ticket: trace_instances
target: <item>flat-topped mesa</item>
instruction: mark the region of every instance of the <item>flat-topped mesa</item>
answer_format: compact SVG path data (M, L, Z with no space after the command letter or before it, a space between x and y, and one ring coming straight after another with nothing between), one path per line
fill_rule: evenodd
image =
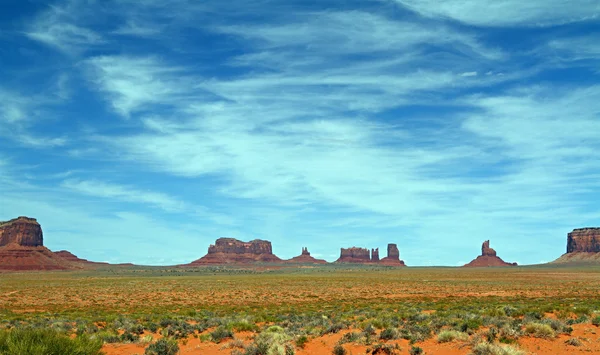
M405 266L405 265L404 261L400 260L400 257L398 248L396 244L390 243L387 247L387 256L381 259L379 263L384 265L401 266Z
M24 217L23 216L4 222L0 222L0 270L16 271L37 270L60 270L76 268L77 266L66 260L58 256L43 246L43 237L42 228L35 218Z
M340 255L339 259L335 261L338 263L371 263L371 257L369 249L363 248L353 247L351 248L341 248Z
M588 253L596 253L600 252L600 228L593 228L589 227L587 228L581 228L575 229L567 235L567 253L583 252Z
M507 266L517 266L517 263L509 263L505 262L500 258L497 255L495 250L489 247L490 242L487 239L482 245L482 254L463 267L484 267Z
M272 253L272 247L270 241L256 239L249 242L245 242L232 238L218 238L214 244L209 246L207 255L191 263L190 265L219 264L242 264L258 262L279 262L282 260Z
M0 222L0 247L12 244L23 246L34 247L43 246L43 235L41 227L35 218L20 216L20 217L4 222Z
M303 246L301 255L295 257L285 261L286 263L297 264L325 264L328 262L325 260L321 259L317 259L311 256L310 253L306 247L304 247Z
M600 264L600 228L596 227L589 227L585 228L578 228L567 234L567 252L551 263L585 264Z
M249 242L245 242L232 238L218 238L214 245L209 245L208 254L219 253L248 254L262 255L263 254L272 254L272 247L270 241L256 239Z

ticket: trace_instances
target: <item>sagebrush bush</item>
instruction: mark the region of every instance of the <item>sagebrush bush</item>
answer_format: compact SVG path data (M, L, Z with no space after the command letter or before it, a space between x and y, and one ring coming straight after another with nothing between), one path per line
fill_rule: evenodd
M336 344L333 349L332 355L347 355L347 351L342 345L338 344Z
M293 355L295 352L292 343L291 344L292 339L289 335L285 333L284 329L278 326L271 326L256 337L253 344L250 345L246 350L246 355L260 355L264 354L273 355Z
M398 332L396 329L392 328L387 328L380 332L379 338L382 340L390 340L397 339L398 337Z
M145 355L174 355L178 353L179 349L178 345L176 341L171 339L161 339L156 342L149 345L145 350Z
M437 339L438 342L441 343L451 342L455 340L459 340L464 341L468 339L468 335L466 333L455 331L457 330L443 330L438 334Z
M210 333L213 342L218 343L219 343L223 340L229 338L233 338L233 332L229 329L225 327L221 326L216 329Z
M530 323L525 326L525 334L531 335L538 338L551 338L555 337L555 331L547 324L534 323Z
M492 344L485 342L481 342L475 346L472 350L472 355L525 355L525 352L507 345L503 345L503 346Z
M98 355L102 354L100 350L102 346L102 341L98 339L93 339L84 335L78 336L72 339L64 333L51 329L26 329L0 330L0 355L31 355L35 354L52 355Z

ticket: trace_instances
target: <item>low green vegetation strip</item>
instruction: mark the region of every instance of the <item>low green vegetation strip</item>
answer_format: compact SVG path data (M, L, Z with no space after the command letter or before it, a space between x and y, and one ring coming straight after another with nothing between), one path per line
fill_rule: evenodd
M98 355L102 354L100 350L103 343L100 339L92 339L87 335L81 335L71 339L66 333L51 329L17 328L18 329L0 330L0 355Z

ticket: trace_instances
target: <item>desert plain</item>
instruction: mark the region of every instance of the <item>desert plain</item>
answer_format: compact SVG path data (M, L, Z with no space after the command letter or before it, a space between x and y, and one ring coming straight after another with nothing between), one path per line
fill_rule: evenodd
M17 329L27 327L58 330L74 337L85 337L101 343L100 354L156 354L148 348L161 339L176 347L179 354L439 354L600 354L600 266L549 265L506 268L442 268L420 267L402 268L358 265L286 266L265 264L258 266L150 267L100 266L91 270L0 273L0 328Z

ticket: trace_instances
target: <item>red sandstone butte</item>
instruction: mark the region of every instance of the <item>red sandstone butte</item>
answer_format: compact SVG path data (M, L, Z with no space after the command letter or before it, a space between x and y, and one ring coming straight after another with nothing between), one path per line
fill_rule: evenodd
M389 243L387 250L387 256L381 259L379 256L379 249L377 248L372 249L360 248L355 247L349 248L341 248L340 257L334 262L339 263L371 264L372 265L397 266L405 266L405 263L399 259L399 251L396 244Z
M339 263L371 263L371 258L369 249L363 248L354 247L350 248L341 248L340 253L340 257L334 262Z
M592 263L596 264L600 263L600 228L594 227L596 228L587 227L589 228L578 228L567 234L567 252L552 263Z
M286 263L295 264L325 264L328 262L325 260L321 259L317 259L311 256L311 255L307 248L302 248L302 252L301 255L295 257L285 261Z
M36 219L22 216L5 222L0 222L0 247L6 246L10 244L16 244L22 246L34 247L43 246L43 235L41 227Z
M379 264L383 265L392 266L405 266L404 260L400 260L399 254L399 250L396 244L389 243L387 247L387 257L382 258L379 262Z
M60 270L77 268L77 266L68 261L58 256L43 246L43 235L41 227L35 218L21 217L4 222L0 222L0 270L24 271L27 270Z
M518 263L509 263L505 262L500 258L496 255L496 251L489 247L489 239L482 244L482 254L472 261L463 267L485 267L508 266L516 266Z
M282 260L272 253L271 241L260 240L256 239L249 242L245 242L232 238L218 238L214 245L210 245L208 249L208 254L201 258L192 262L188 266L224 264L246 264L260 262L268 263L281 262Z

